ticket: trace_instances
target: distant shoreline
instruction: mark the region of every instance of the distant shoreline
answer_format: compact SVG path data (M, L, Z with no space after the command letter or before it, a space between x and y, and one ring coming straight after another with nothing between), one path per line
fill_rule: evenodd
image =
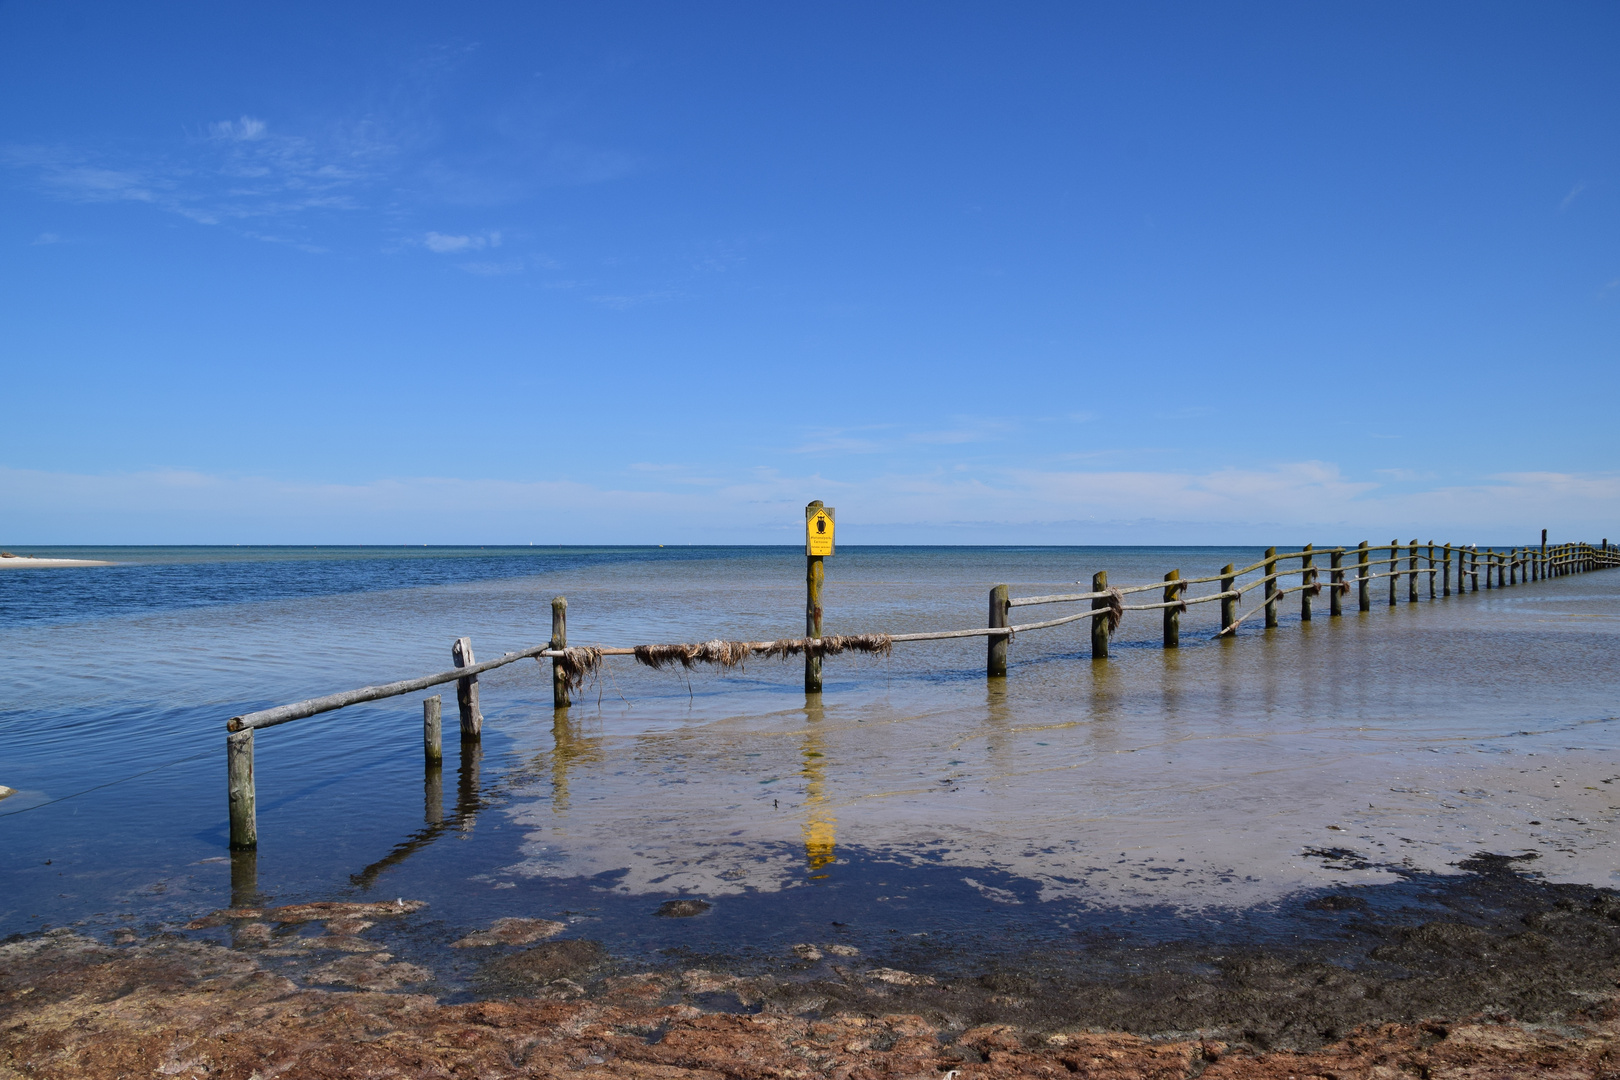
M51 568L96 566L109 566L114 564L108 561L58 558L42 558L27 556L6 555L0 557L0 569Z

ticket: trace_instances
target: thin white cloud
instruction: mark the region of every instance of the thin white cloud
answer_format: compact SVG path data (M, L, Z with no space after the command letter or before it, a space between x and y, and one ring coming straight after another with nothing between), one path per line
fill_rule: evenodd
M209 125L209 131L216 138L238 141L256 141L264 138L267 133L267 126L264 121L243 115L239 120L217 122Z
M597 305L614 310L627 310L651 304L665 302L675 299L680 294L674 290L651 290L634 294L602 294L590 296L589 300Z
M279 133L264 119L244 116L205 125L202 132L164 154L121 155L57 145L11 145L0 148L0 162L29 178L39 191L64 201L88 203L142 203L208 226L279 218L282 231L298 227L296 220L312 211L346 212L362 208L397 150L368 123L330 130L318 136ZM256 239L281 238L258 229Z
M1587 184L1583 181L1575 183L1571 189L1561 201L1559 205L1560 212L1567 210L1580 194L1586 190Z
M423 238L423 245L431 251L437 253L466 253L501 246L501 234L497 231L475 234L448 234L431 231Z

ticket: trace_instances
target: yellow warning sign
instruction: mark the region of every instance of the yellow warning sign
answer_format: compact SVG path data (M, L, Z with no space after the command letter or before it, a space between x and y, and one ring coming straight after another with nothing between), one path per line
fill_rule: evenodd
M830 507L812 505L806 508L806 528L807 532L806 551L807 556L832 556L835 552L834 536L835 524L835 510Z

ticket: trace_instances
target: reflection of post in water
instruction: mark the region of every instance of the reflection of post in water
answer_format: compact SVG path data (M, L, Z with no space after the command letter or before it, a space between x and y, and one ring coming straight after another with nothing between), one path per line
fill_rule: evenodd
M1095 663L1090 666L1090 706L1091 718L1096 721L1109 721L1117 719L1118 705L1118 683L1120 676L1112 665L1103 663Z
M424 813L428 823L412 836L398 844L385 856L350 877L352 883L364 889L370 889L381 874L430 844L443 833L451 829L470 831L482 806L480 777L482 749L480 741L463 739L458 770L455 809L449 820L445 820L443 812L442 767L427 765L424 780Z
M1005 682L993 683L986 681L986 723L991 733L987 740L987 763L995 770L1004 764L1000 759L1005 746L1003 738L1011 723L1011 715L1007 700L1007 690Z
M1169 649L1161 652L1161 659L1164 673L1160 681L1162 708L1164 715L1173 715L1178 712L1182 694L1183 680L1180 675L1183 662L1181 652L1177 649Z
M233 849L230 853L231 877L231 907L236 908L254 907L257 897L257 848Z
M808 870L812 879L828 878L829 873L816 873L835 862L836 818L825 809L825 761L822 736L815 727L823 717L822 706L818 698L806 706L806 717L809 724L803 751L804 764L800 772L806 781L806 820L802 828Z
M424 820L426 824L433 825L441 823L443 819L443 793L442 766L436 762L429 762L424 767Z
M553 787L552 806L554 813L566 813L569 803L569 773L572 766L598 760L601 756L600 741L584 737L581 733L580 722L571 720L569 710L559 708L554 714L553 736L554 742L551 764Z
M457 782L456 809L456 825L463 831L470 831L475 823L477 811L480 807L480 779L482 748L481 741L463 739L461 743Z

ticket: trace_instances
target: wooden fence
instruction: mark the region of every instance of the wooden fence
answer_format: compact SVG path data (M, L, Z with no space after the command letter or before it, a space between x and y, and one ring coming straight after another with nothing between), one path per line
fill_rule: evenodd
M1389 545L1303 549L1281 553L1270 547L1260 561L1239 569L1229 563L1216 575L1188 579L1171 569L1158 584L1110 587L1105 572L1096 573L1087 592L1012 597L1006 584L990 589L987 626L948 631L793 638L770 641L715 641L686 645L646 645L620 648L567 646L566 598L552 600L552 634L549 642L476 663L469 637L452 643L453 668L423 677L347 691L232 717L226 724L230 846L239 851L257 848L254 732L356 704L409 694L455 681L461 740L476 743L482 734L477 675L525 659L551 659L554 707L566 708L582 674L598 667L606 656L631 656L655 669L670 662L733 665L750 655L805 655L808 685L819 691L821 657L849 650L887 653L895 643L980 637L988 638L987 677L1005 677L1013 635L1089 619L1092 659L1106 659L1111 634L1125 611L1162 611L1164 648L1180 647L1180 615L1192 604L1220 602L1219 637L1233 634L1249 618L1263 614L1266 629L1279 626L1279 607L1288 596L1297 595L1301 621L1314 619L1317 599L1326 591L1329 617L1340 617L1353 586L1359 612L1372 611L1376 581L1387 582L1387 606L1399 604L1404 580L1405 601L1434 600L1465 592L1489 590L1620 565L1620 551L1607 541L1548 546L1544 529L1539 547L1486 548L1393 541ZM424 757L431 767L442 759L439 696L424 700ZM1012 624L1013 608L1088 602L1085 610L1045 620ZM1238 615L1245 594L1263 588L1263 604ZM1126 598L1160 591L1158 602L1131 604ZM820 635L819 596L811 592L816 615L808 627ZM1193 586L1216 585L1214 591L1192 596ZM1262 575L1239 586L1238 580L1258 571Z

